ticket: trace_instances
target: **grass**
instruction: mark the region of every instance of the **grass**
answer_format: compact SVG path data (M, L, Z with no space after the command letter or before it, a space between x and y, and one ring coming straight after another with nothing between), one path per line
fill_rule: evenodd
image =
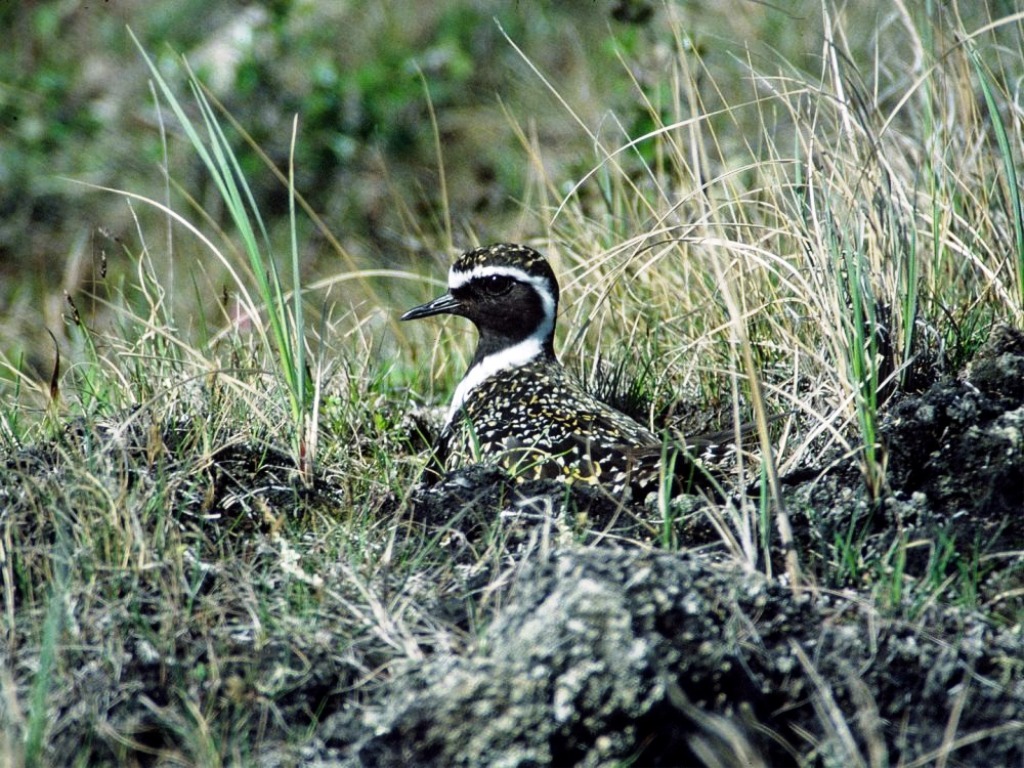
M191 76L189 84L206 132L205 140L151 59L147 56L133 33L132 38L142 54L163 97L187 135L190 145L203 162L225 204L245 251L259 304L255 303L245 282L229 267L245 312L261 335L264 327L256 318L265 317L270 325L272 346L266 338L261 339L263 346L270 346L276 354L278 371L286 393L291 417L292 445L297 469L304 482L310 482L315 452L317 425L313 417L317 399L306 361L304 312L296 227L293 159L297 119L293 124L288 181L290 259L292 278L291 303L283 288L267 230L237 158L198 80ZM216 250L212 253L222 264L231 265L223 253Z
M455 223L446 196L442 220L408 235L437 259L413 268L350 268L332 280L304 281L300 236L327 226L306 214L294 167L256 171L278 179L288 200L284 238L264 220L252 191L246 141L190 72L187 98L158 64L146 57L156 92L186 140L174 142L213 180L219 199L193 197L184 179L168 179L166 200L120 189L128 208L150 207L164 216L166 229L139 228L115 253L133 272L67 298L67 339L52 384L7 359L0 436L13 462L3 475L0 523L0 586L4 595L1 751L14 764L51 765L71 748L63 733L93 732L89 762L115 764L142 757L195 766L247 762L268 743L301 744L322 721L406 662L469 645L499 610L514 567L507 559L508 529L489 519L467 563L460 516L426 533L407 517L421 462L411 409L445 401L471 354L471 333L458 322L398 329L393 309L411 307L437 290L455 240L479 239ZM776 51L695 40L683 6L666 6L659 45L641 46L625 36L617 53L631 79L632 106L595 125L542 67L523 53L523 63L593 147L594 157L570 183L551 161L527 114L507 113L528 169L517 236L549 253L564 286L559 348L588 372L602 369L594 354L611 355L614 380L628 361L639 367L643 383L612 387L634 403L653 429L690 432L756 423L761 458L741 453L738 484L761 487L761 496L703 509L729 551L747 566L778 576L771 546L784 545L790 585L857 586L883 613L915 619L934 603L979 607L979 584L1004 554L953 538L921 543L901 534L880 552L869 523L888 493L886 455L878 436L886 394L909 377L934 335L946 340L952 366L971 357L994 318L1019 326L1024 318L1024 229L1018 182L1022 125L1012 96L1024 49L1005 44L1022 15L960 22L930 4L912 13L897 3L889 26L826 4L819 22L823 48L797 57L798 43L783 36ZM797 563L790 518L805 514L785 504L778 478L839 453L859 462L864 513L822 546L827 549ZM833 701L820 714L832 749L858 749ZM664 493L657 546L685 547ZM172 260L174 279L154 260L166 230ZM467 588L466 571L485 574L484 584ZM86 694L105 685L112 691L102 703Z

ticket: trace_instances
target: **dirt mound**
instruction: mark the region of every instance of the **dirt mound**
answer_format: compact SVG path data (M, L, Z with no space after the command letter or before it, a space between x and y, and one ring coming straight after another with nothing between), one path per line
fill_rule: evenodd
M503 612L468 655L445 655L391 682L367 716L374 733L343 752L351 765L602 765L624 760L646 765L692 764L872 763L945 760L952 765L1017 765L1024 759L1024 685L1018 660L1024 653L1023 629L999 621L1021 615L1024 575L1020 554L1024 540L1024 334L1000 328L961 377L940 379L922 393L898 395L886 408L881 432L888 468L885 495L873 500L864 492L859 468L849 460L785 490L802 562L816 587L800 592L704 556L655 553L641 545L665 533L653 510L622 507L590 487L566 489L555 483L514 484L498 471L476 467L450 474L441 484L414 497L413 517L427 526L451 530L450 546L470 552L499 510L509 557L530 553ZM677 534L701 545L714 541L696 499L680 515ZM949 575L974 568L973 594L965 597ZM568 538L575 544L546 551L536 542ZM823 566L856 555L849 569ZM931 580L932 591L900 590ZM883 586L894 593L880 600Z
M492 467L467 467L405 497L366 499L366 517L341 522L332 518L346 497L345 479L324 471L310 488L295 486L285 455L257 443L208 452L190 431L133 412L131 430L72 427L52 444L18 450L0 466L1 574L6 608L19 616L0 646L11 676L8 693L26 701L43 659L36 630L56 615L66 625L49 703L54 723L46 752L58 764L74 753L94 764L144 763L159 754L171 761L204 763L194 733L221 726L252 748L240 761L259 765L677 765L872 764L1021 765L1024 760L1024 456L1024 334L1000 328L960 377L939 378L923 392L895 396L879 422L887 485L872 498L855 460L841 457L783 490L805 582L801 591L760 571L783 573L777 540L757 566L743 570L723 542L721 512L700 497L680 497L668 510L624 504L595 488L541 480L518 484ZM82 576L49 601L41 591L51 568ZM321 518L316 530L294 515L299 507ZM58 500L69 512L47 513Z
M954 755L965 764L1011 765L1020 760L1024 710L1024 688L1005 686L1006 660L1020 653L1020 636L978 620L934 611L922 627L880 620L871 607L855 598L797 595L759 575L713 567L695 556L590 550L562 553L525 571L506 613L489 629L472 656L441 658L393 683L390 699L374 724L375 734L358 746L352 762L361 765L601 765L632 758L639 765L740 764L786 765L818 744L824 761L843 765L853 754L882 763L938 753L953 733L965 743Z

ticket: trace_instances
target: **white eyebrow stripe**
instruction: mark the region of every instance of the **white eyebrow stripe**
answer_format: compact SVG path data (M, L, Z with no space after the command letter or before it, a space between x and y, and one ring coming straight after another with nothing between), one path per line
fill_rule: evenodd
M467 271L457 271L455 264L450 268L448 282L450 291L462 287L474 279L492 276L506 276L524 282L529 282L535 284L545 282L534 277L521 268L515 267L495 265L478 265Z
M509 277L521 282L532 285L542 300L545 316L545 326L550 322L553 326L555 311L555 300L551 293L551 288L549 280L543 277L531 275L521 268L495 265L478 265L467 271L456 271L455 265L450 269L448 283L449 292L457 290L475 279L493 276L500 276Z

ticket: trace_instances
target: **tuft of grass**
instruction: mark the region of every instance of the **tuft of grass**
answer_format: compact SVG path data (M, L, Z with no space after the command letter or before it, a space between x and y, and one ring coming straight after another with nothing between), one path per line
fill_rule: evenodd
M66 596L55 589L49 597L40 640L39 664L34 676L30 701L30 710L28 714L23 757L26 768L32 768L45 764L44 742L50 722L49 711L49 695L52 688L59 684L59 678L55 669L55 661L62 628L62 620L65 609L64 600Z
M1018 301L1020 308L1024 311L1024 207L1022 207L1020 186L1016 169L1017 165L1001 112L999 108L993 82L986 72L976 46L969 38L965 44L983 95L1005 175L1004 204L1013 227L1013 250L1012 271L1016 276Z
M687 419L674 425L688 433L734 427L795 408L804 427L799 439L781 441L777 458L768 450L739 470L749 483L834 453L859 457L866 498L880 503L887 492L886 450L880 439L881 407L899 383L909 386L963 363L976 350L992 317L1020 320L1016 266L1006 269L1004 221L1017 233L1016 160L999 102L1021 47L996 43L995 32L1013 29L1019 18L955 17L932 5L901 17L900 23L882 29L848 8L841 15L826 3L813 16L824 44L805 61L754 44L728 61L700 33L705 24L678 7L665 11L671 46L656 49L621 40L618 55L634 79L634 113L612 115L597 130L558 81L520 51L526 64L594 148L594 157L570 187L549 173L550 159L526 123L517 129L533 173L528 198L549 215L537 244L546 245L563 279L562 348L583 371L597 371L600 349L627 349L641 381L655 381L653 403L669 392L675 413L718 414L714 424ZM784 514L765 515L759 502L718 517L732 531L725 536L751 565L768 566L755 543L786 539ZM849 553L836 560L858 570L857 535L834 542ZM876 30L871 38L850 37L848 30L861 24ZM990 54L983 69L974 50L980 45ZM657 428L656 407L639 416ZM911 60L892 53L902 49L921 53ZM994 178L1001 184L978 185L971 180ZM992 135L1001 152L986 151Z
M160 91L213 180L242 241L259 303L254 302L246 285L236 276L236 286L250 321L254 322L259 333L263 333L260 317L267 317L290 412L293 454L300 478L307 486L312 480L312 464L315 458L316 440L315 408L317 396L306 360L306 342L295 212L294 169L290 164L288 189L291 279L291 301L283 287L268 232L238 160L198 80L187 67L189 88L201 115L205 139L134 34L128 31L144 59ZM294 158L297 119L293 122L290 157Z

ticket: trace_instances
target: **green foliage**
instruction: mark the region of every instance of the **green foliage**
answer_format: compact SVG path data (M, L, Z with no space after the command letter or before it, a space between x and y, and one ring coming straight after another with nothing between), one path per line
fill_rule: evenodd
M1014 270L1016 274L1018 297L1022 310L1024 310L1024 209L1021 202L1021 192L1016 167L1016 160L997 101L992 80L986 73L976 48L968 42L970 58L975 70L988 111L1006 178L1005 187L1007 191L1003 205L1008 209L1008 215L1013 227L1013 236Z

